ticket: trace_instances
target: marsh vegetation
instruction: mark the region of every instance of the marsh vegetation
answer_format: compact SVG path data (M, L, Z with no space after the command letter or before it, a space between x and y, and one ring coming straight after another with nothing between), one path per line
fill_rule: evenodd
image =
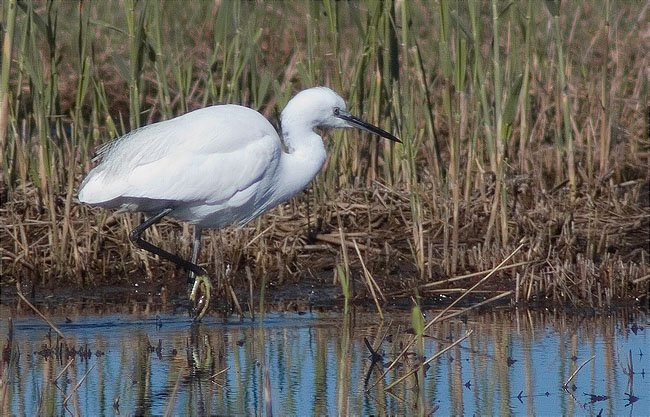
M346 98L351 111L397 134L405 143L396 146L355 132L337 133L326 142L331 156L309 191L246 226L208 233L201 262L219 280L218 294L231 310L254 294L263 300L265 289L303 282L314 288L342 283L351 300L373 299L381 305L397 298L431 299L465 291L523 243L507 265L483 288L486 297L505 293L512 303L601 307L625 303L647 303L650 278L649 246L650 214L648 87L648 2L469 1L303 2L191 2L182 7L171 1L73 2L8 0L2 3L4 38L0 86L0 220L3 293L17 281L35 293L54 288L94 289L99 286L128 286L142 282L184 295L185 273L131 246L127 233L142 219L137 215L113 214L76 203L76 190L98 146L137 127L215 103L240 103L259 110L273 121L293 93L308 86L328 85ZM170 250L189 256L190 227L168 221L155 227L147 237Z

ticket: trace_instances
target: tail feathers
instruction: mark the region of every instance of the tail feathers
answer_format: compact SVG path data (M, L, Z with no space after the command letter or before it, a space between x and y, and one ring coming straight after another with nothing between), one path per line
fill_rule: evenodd
M91 173L82 183L78 193L78 197L79 201L86 204L104 206L102 205L113 206L112 202L122 195L119 184L106 184L101 173L93 175Z

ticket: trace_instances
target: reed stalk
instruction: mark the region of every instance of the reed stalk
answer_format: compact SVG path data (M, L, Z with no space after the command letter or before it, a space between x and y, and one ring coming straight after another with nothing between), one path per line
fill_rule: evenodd
M341 286L341 288L344 298L344 316L347 316L349 313L349 303L351 294L350 287L350 278L346 271L345 265L341 264L337 264L336 270L337 272L337 278Z
M447 145L449 149L449 168L443 195L443 199L454 204L453 195L458 177L458 152L459 140L457 133L453 109L452 99L453 65L450 48L452 42L450 5L448 1L440 1L439 6L439 38L438 45L441 69L443 75L442 108L448 123L448 131ZM452 241L452 235L456 221L452 218L452 224L444 223L444 237L443 247L444 269L447 274L452 274L455 269L455 261L457 257L457 248ZM448 219L452 217L454 211L446 204L443 208L444 218Z
M519 169L523 174L529 171L528 151L529 146L530 102L529 96L530 92L531 64L531 53L532 37L534 36L533 29L534 16L533 13L533 0L528 0L527 5L526 14L524 18L525 22L525 35L523 83L521 90L520 99L520 123L519 146Z
M566 166L572 202L576 196L577 182L575 168L575 159L570 109L566 76L567 67L565 63L564 44L560 20L560 0L546 0L546 5L551 15L552 19L553 31L555 43L556 55L555 54L557 73L557 107L562 119L561 125L563 130L557 132L560 148L557 150L567 157Z
M601 109L599 143L599 174L600 178L604 178L609 168L609 153L611 141L611 119L610 114L612 110L610 107L610 94L611 88L609 80L609 64L610 42L610 31L611 5L609 0L605 0L605 16L602 36L604 45L602 69L600 83L600 99ZM588 174L589 178L593 178L592 167L588 163Z
M342 318L342 325L340 335L340 340L338 346L337 358L339 358L337 366L337 383L336 390L337 410L340 415L349 415L349 411L350 399L349 395L351 382L351 369L349 359L351 348L351 333L353 329L352 324L352 315L344 315Z
M344 296L344 311L347 315L350 297L353 295L354 289L353 277L351 275L350 262L347 250L345 235L342 228L339 228L340 251L342 260L342 263L337 264L336 274L335 279L339 280ZM340 217L339 222L340 224Z
M7 149L7 132L10 114L9 113L9 79L12 57L14 32L15 28L16 14L17 5L16 0L8 0L6 14L4 18L6 25L3 41L2 56L2 61L0 71L0 161L5 167L9 166L8 155L6 155ZM6 177L9 174L5 171L0 179L0 183L12 184L10 178Z
M490 219L484 243L488 246L492 240L492 231L497 221L497 215L501 220L505 220L505 208L503 204L506 190L503 186L505 178L505 140L503 126L502 89L502 80L500 54L501 42L499 30L500 15L497 0L491 0L492 33L493 37L492 44L492 65L494 96L494 107L495 155L494 159L495 163L495 190L490 213ZM507 225L499 224L504 227L501 231L501 237L502 244L506 244L508 240Z
M170 45L166 44L163 38L162 28L164 27L163 20L163 4L155 0L151 5L152 12L151 15L151 25L153 33L153 40L152 44L155 55L154 66L156 77L158 102L159 110L163 119L167 119L173 116L171 105L171 100L169 88L169 84L167 78L167 68L165 64L167 57L166 53L169 49Z
M125 7L127 26L129 58L128 66L129 114L130 128L135 129L141 126L140 114L141 104L141 78L144 61L145 35L144 28L144 24L147 8L149 3L146 1L142 2L142 10L138 13L135 0L126 0Z
M415 385L414 389L418 389L418 409L423 411L425 410L424 403L421 402L424 397L424 370L421 364L425 361L424 350L424 328L425 324L423 315L419 305L416 304L411 311L411 324L414 334L414 350L416 359L413 367L414 369ZM386 388L389 389L390 386Z

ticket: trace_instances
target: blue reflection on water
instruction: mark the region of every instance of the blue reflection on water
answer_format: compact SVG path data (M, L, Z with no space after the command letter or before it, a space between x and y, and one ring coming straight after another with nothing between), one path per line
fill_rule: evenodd
M463 321L443 323L424 339L424 354L427 359L472 329L474 334L430 364L422 385L409 378L389 393L383 389L403 374L408 362L382 376L384 368L375 368L365 382L370 364L369 353L363 342L365 336L384 356L384 364L391 363L411 336L403 332L408 326L409 314L394 314L381 326L373 314L357 314L346 333L343 318L333 314L276 313L254 320L208 318L197 327L187 317L171 315L111 315L74 317L68 324L63 316L52 319L65 335L65 344L79 349L87 346L94 354L86 360L78 355L64 372L68 359L44 355L43 346L57 346L56 334L37 318L19 318L14 321L15 341L22 354L8 374L7 408L14 415L34 415L40 410L43 414L64 415L78 410L82 415L142 414L161 415L170 410L174 415L264 415L265 373L268 369L272 408L277 415L337 415L343 403L349 414L411 414L417 411L419 394L425 413L437 409L437 414L588 415L625 415L647 415L650 409L649 340L645 316L634 319L558 317L522 315L476 316ZM582 368L564 391L563 385L572 373L593 354L595 358ZM0 334L7 335L7 321L3 320ZM629 363L634 367L633 379L627 376ZM639 399L630 404L628 393Z

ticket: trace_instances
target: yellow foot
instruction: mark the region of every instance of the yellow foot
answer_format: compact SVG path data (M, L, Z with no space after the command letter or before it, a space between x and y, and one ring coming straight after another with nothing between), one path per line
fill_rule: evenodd
M212 288L212 284L208 275L196 276L189 298L194 304L194 321L200 321L207 311L209 306Z

